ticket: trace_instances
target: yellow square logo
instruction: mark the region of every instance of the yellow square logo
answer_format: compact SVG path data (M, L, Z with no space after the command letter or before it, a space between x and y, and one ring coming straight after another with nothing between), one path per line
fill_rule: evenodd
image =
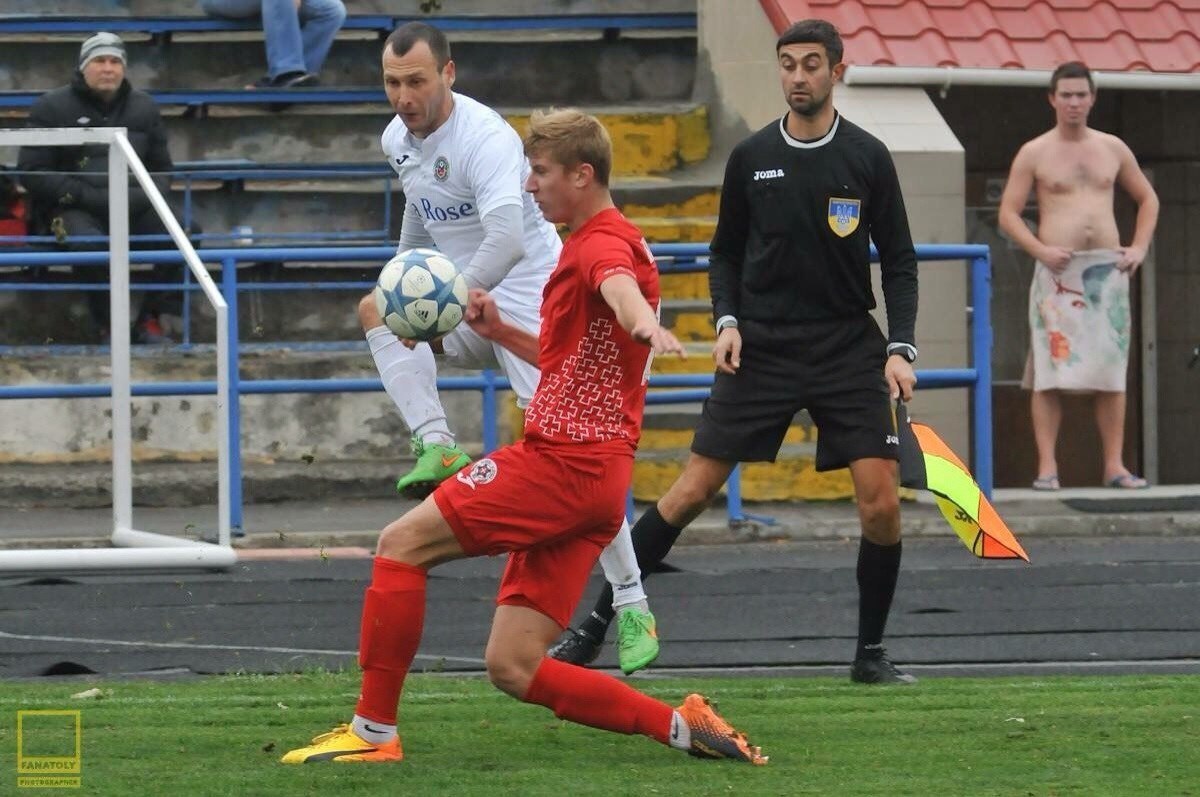
M22 788L79 788L81 784L81 755L82 733L81 710L17 710L17 787Z

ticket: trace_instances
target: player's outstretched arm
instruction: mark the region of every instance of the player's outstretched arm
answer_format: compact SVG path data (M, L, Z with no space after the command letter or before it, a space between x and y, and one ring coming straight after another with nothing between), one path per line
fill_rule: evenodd
M509 324L503 320L493 298L485 291L478 289L471 289L464 319L473 330L482 337L492 340L511 351L519 357L534 366L538 364L539 343L537 338L524 330Z
M660 325L657 315L643 296L634 278L627 274L616 274L605 279L600 285L600 293L614 312L618 322L635 340L649 345L655 354L674 353L686 358L686 353L682 345L671 332Z

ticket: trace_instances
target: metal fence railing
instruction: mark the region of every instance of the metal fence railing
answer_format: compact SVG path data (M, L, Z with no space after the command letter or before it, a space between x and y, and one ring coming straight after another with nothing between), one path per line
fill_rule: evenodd
M240 530L242 519L239 395L270 393L365 392L383 390L378 378L244 380L239 379L238 295L245 291L369 290L374 281L298 281L238 283L238 262L383 263L396 252L391 246L364 247L252 248L199 250L200 260L220 266L220 286L229 308L226 357L232 409L229 436L232 478L230 527ZM993 481L991 379L990 256L987 245L917 245L919 261L968 261L970 269L970 363L960 368L918 370L919 389L969 388L972 398L973 472L984 494L991 496ZM483 446L486 452L498 447L497 391L509 388L506 378L486 371L478 377L443 377L438 380L439 390L479 390L483 398ZM658 375L650 377L648 404L689 403L704 400L713 381L712 374ZM0 387L0 399L99 397L110 395L111 386L103 384L43 384ZM106 265L108 254L103 252L0 252L0 266ZM707 268L708 248L702 244L659 244L652 246L662 274L702 271ZM140 383L132 385L133 396L210 395L217 389L213 381ZM107 284L16 282L0 284L0 290L107 290ZM735 468L727 485L727 511L731 520L744 520L739 469ZM131 251L131 263L154 264L179 264L183 256L173 251ZM136 284L138 289L195 291L185 270L184 283Z

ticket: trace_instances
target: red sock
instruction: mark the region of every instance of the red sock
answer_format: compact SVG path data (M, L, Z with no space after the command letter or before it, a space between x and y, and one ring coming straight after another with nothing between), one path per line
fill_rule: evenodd
M414 658L422 635L427 574L425 570L376 555L374 561L371 585L366 590L361 622L359 663L363 670L362 686L356 709L357 715L385 724L396 725L398 702L404 681Z
M627 734L643 734L667 745L674 709L662 702L636 691L612 676L545 657L542 661L523 701L548 707L560 718L600 729Z

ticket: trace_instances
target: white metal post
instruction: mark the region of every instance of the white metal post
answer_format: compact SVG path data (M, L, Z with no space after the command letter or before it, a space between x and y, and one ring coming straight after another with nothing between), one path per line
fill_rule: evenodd
M0 572L56 572L85 569L230 568L238 559L230 543L230 469L228 437L230 404L228 373L228 306L121 128L20 129L0 131L0 143L13 146L51 146L98 144L109 146L110 242L111 330L113 474L113 544L122 548L0 551ZM219 498L218 541L217 545L132 529L132 452L130 355L128 177L131 170L183 255L184 260L215 310L217 324L218 487Z
M113 533L132 528L131 364L130 359L130 293L128 191L128 166L125 152L113 143L109 147L109 219L110 261L109 265L110 305L113 507Z
M163 222L172 239L184 257L185 262L214 308L216 325L218 449L218 545L230 546L230 525L231 475L229 437L231 401L228 368L230 344L237 345L228 338L228 305L163 197L121 129L114 138L114 149L119 148L124 152L130 168Z

